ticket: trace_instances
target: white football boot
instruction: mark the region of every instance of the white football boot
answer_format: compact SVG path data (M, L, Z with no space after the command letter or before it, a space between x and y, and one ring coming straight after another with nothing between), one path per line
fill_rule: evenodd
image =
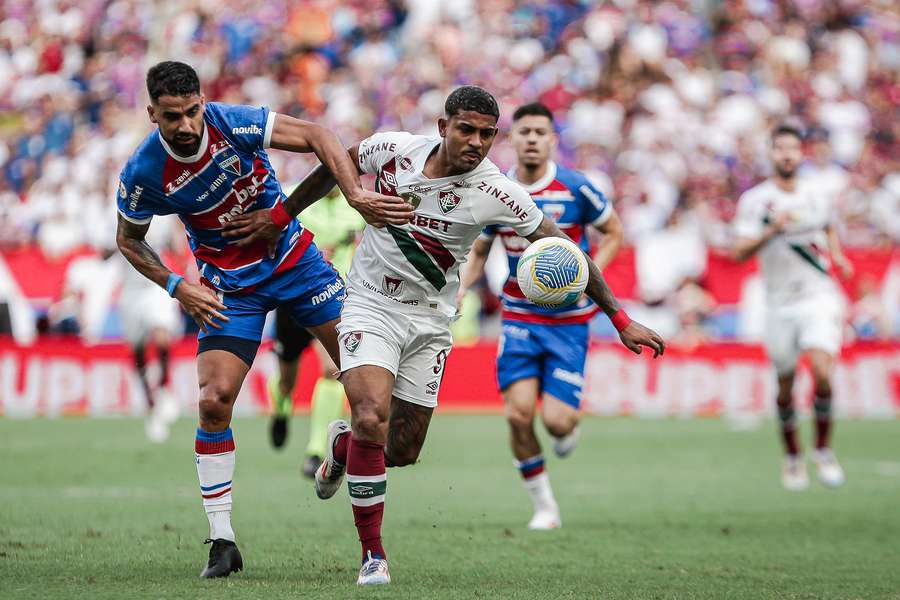
M564 458L571 454L577 446L580 436L580 429L577 425L570 433L565 436L558 438L554 438L553 448L556 455L561 458Z
M846 480L845 474L841 466L838 462L832 450L828 448L816 449L813 454L813 460L816 465L818 480L825 486L831 488L836 488L842 486Z
M145 424L145 434L149 441L158 444L165 443L169 437L169 425L160 416L157 411L153 411L146 417Z
M373 557L370 550L367 554L367 558L360 569L357 581L357 585L377 585L390 583L390 575L387 560L381 558Z
M346 465L338 463L334 457L334 442L339 435L348 434L351 430L349 423L344 420L335 420L329 424L326 455L315 474L315 487L317 496L321 499L331 498L338 490L343 480L346 469Z
M562 524L558 506L549 506L536 510L532 518L528 524L528 529L533 530L551 530L560 528Z
M783 487L787 490L792 491L803 491L809 488L809 479L805 463L802 456L786 456L784 460L781 479Z

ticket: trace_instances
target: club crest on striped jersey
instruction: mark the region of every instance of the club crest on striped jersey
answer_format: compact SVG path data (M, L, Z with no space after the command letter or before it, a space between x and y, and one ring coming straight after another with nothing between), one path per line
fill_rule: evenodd
M452 191L444 191L439 193L439 207L444 214L447 214L458 206L462 199L459 195Z
M400 294L402 290L404 281L403 279L395 278L385 275L383 276L382 287L384 292L390 296L396 296Z
M224 170L229 172L237 176L241 175L240 157L229 148L221 151L217 154L213 156L219 166Z
M359 347L361 340L363 336L363 332L359 331L353 331L346 336L344 340L344 346L346 350L350 353L355 352Z

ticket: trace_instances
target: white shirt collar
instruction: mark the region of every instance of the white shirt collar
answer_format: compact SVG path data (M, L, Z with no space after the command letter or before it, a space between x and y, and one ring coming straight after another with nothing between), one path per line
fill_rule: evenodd
M169 155L177 161L183 163L196 163L204 154L208 145L208 124L204 123L204 129L199 147L196 153L189 157L184 157L175 153L163 137L159 131L158 132L159 139L163 147Z

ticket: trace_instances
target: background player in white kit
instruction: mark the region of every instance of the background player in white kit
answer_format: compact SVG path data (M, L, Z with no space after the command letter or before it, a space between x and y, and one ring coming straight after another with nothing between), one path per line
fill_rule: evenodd
M836 285L829 273L830 263L826 249L835 265L845 277L850 273L850 265L842 253L836 232L831 223L832 213L830 197L822 193L814 181L797 175L803 156L802 132L797 128L784 124L773 131L771 142L771 158L775 171L771 178L744 193L739 202L735 222L736 245L734 254L738 260L745 260L758 253L766 291L767 307L765 345L778 377L778 415L786 455L782 473L782 484L788 490L802 490L808 488L808 477L797 438L795 410L792 391L796 366L800 355L806 353L814 379L815 448L813 455L820 481L826 486L835 487L844 484L844 473L830 447L830 435L832 423L831 372L834 359L840 349L843 318L843 302Z
M323 499L335 495L346 470L354 517L362 546L363 564L357 581L361 584L389 583L390 577L380 535L386 487L386 466L403 466L415 463L426 436L452 342L449 326L455 314L460 265L485 226L495 224L512 227L516 233L532 241L551 236L565 237L553 220L545 218L526 191L506 177L486 157L498 131L499 108L494 97L481 88L466 85L452 92L445 102L445 114L438 122L440 138L397 132L375 134L349 151L360 171L376 175L378 193L404 197L416 210L406 226L366 227L348 276L348 293L338 326L342 377L352 412L352 434L346 421L335 421L330 428L327 455L316 475L317 494ZM654 332L627 318L595 265L591 263L587 293L611 317L622 324L620 336L624 344L637 354L646 345L658 355L664 351L664 341ZM329 191L335 182L326 168L320 166L306 179L284 205L291 215ZM260 237L273 233L264 216L249 214L240 219L250 227L258 224Z

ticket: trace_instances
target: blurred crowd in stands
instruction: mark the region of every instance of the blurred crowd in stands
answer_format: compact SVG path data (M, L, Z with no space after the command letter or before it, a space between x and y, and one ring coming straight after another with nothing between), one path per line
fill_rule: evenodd
M668 335L730 337L706 322L719 310L703 283L708 256L730 246L730 220L741 193L768 176L767 135L773 124L792 118L806 127L809 162L804 169L833 200L842 240L847 247L890 248L900 239L900 7L896 0L453 0L266 0L4 0L0 8L0 250L36 244L51 258L89 245L103 258L114 245L116 180L121 166L151 126L145 112L144 75L148 66L161 59L181 59L198 69L208 100L259 105L325 124L350 144L380 129L432 133L446 94L457 85L475 82L493 92L500 102L504 129L516 105L539 99L555 111L560 140L557 160L588 172L612 199L624 222L627 242L633 249L640 304L670 320ZM866 279L849 292L852 315L864 315L856 334L876 338L898 332L897 284ZM273 152L272 159L283 182L299 181L313 164L309 157ZM509 145L501 141L490 157L504 169L515 161ZM183 235L176 232L166 238L178 250ZM731 337L742 337L746 328L731 326Z

